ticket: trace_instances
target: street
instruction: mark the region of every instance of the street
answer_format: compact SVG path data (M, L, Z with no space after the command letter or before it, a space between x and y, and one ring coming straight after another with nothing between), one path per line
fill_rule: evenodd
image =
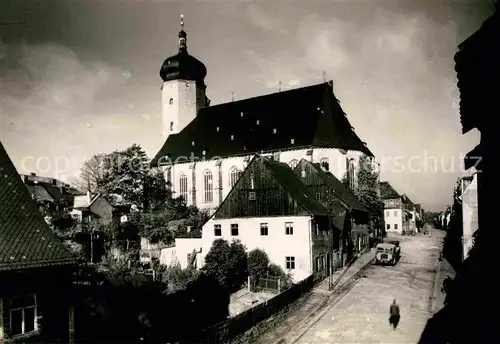
M415 236L391 237L401 242L401 258L397 266L369 266L364 275L348 293L330 309L310 328L295 342L300 344L373 343L417 343L421 333L430 315L430 305L438 261L441 241L444 234L435 230L431 230L432 237L420 235ZM394 298L400 306L401 318L398 328L394 331L389 327L389 307Z

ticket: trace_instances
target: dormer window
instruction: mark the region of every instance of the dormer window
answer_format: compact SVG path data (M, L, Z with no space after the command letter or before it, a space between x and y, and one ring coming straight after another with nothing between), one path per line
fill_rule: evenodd
M172 105L173 103L173 98L170 98L169 101L169 105Z

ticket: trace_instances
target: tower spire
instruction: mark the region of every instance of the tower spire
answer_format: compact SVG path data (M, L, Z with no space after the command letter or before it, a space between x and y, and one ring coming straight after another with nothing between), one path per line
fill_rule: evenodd
M187 47L186 42L187 35L185 31L183 30L184 26L184 17L181 13L180 18L181 31L179 33L179 51L186 51Z

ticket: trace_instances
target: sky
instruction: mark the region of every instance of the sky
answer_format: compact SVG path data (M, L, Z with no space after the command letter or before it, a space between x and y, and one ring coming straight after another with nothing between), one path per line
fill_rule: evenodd
M235 100L276 92L280 81L283 89L306 86L323 82L324 78L334 81L334 91L356 132L375 155L381 166L381 179L389 181L396 189L429 210L439 210L452 202L452 190L458 177L465 174L460 159L480 141L477 130L462 136L458 111L458 94L453 58L458 44L479 28L491 12L489 0L419 1L393 0L183 0L59 0L3 0L0 15L0 139L20 173L35 173L70 181L77 178L81 163L93 155L126 148L134 143L140 144L151 159L162 146L160 78L158 72L165 58L177 53L180 14L184 15L188 51L207 66L207 94L214 105L231 100L233 91Z

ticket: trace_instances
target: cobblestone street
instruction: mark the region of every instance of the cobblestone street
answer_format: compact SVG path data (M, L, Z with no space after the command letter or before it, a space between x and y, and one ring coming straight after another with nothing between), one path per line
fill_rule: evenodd
M430 306L443 233L435 230L431 230L432 237L420 235L412 237L408 236L395 238L401 242L402 252L402 258L396 266L372 266L367 269L364 275L348 293L330 309L311 327L304 334L296 343L304 344L369 343L416 343L430 315ZM388 323L389 313L389 306L394 298L399 303L401 312L401 320L396 331L391 330Z

